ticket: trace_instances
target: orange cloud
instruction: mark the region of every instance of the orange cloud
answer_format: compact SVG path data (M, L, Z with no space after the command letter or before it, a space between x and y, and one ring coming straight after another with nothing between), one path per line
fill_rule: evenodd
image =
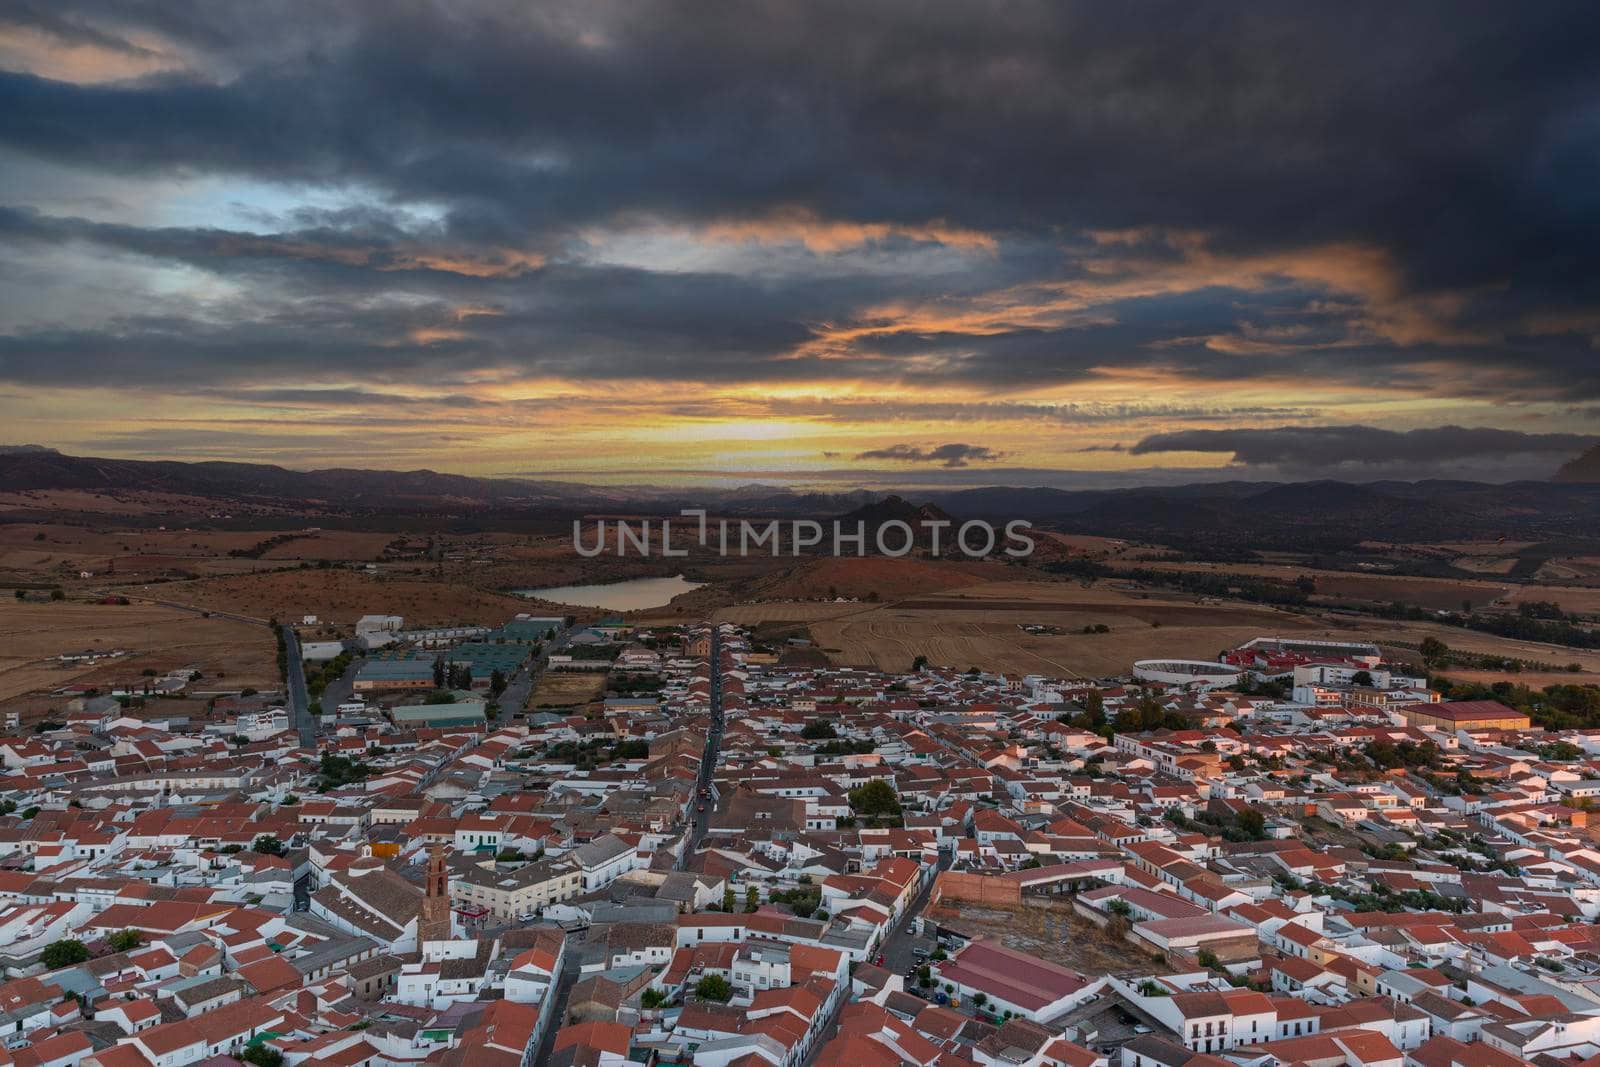
M184 68L186 64L169 43L144 34L130 34L119 46L83 40L68 40L34 27L15 25L0 25L0 69L19 71L54 80L86 85L116 81Z
M999 243L991 234L951 225L937 219L918 224L879 222L864 222L824 219L808 208L788 208L754 219L718 221L694 230L692 236L711 242L776 244L799 243L815 254L832 254L895 237L967 250L994 252Z
M417 245L340 244L297 237L227 233L219 236L215 251L224 256L277 256L338 264L387 272L430 270L478 278L498 278L515 277L544 266L547 258L539 253L510 248L475 250L432 249Z
M1388 252L1376 246L1347 242L1260 253L1231 253L1212 250L1207 236L1196 231L1133 230L1090 232L1094 248L1077 263L1086 276L1058 282L1029 283L967 298L888 304L865 309L855 323L822 327L815 347L823 352L844 352L854 340L875 335L945 333L991 336L1021 329L1057 329L1114 323L1109 304L1220 287L1255 293L1290 284L1323 288L1351 299L1348 304L1323 304L1321 310L1336 310L1346 315L1347 339L1316 342L1304 328L1241 326L1237 332L1196 339L1219 351L1266 355L1300 348L1345 346L1381 339L1400 345L1490 343L1502 338L1455 324L1475 294L1459 291L1419 294L1407 293L1400 270Z

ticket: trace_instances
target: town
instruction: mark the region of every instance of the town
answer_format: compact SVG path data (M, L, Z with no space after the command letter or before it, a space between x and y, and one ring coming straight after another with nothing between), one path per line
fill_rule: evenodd
M349 635L321 641L315 616L282 627L283 690L180 697L200 670L106 692L68 686L58 716L1 740L0 893L6 1057L22 1067L179 1067L234 1059L262 1067L400 1067L418 1064L981 1065L1077 1067L1443 1067L1584 1064L1600 1053L1600 867L1587 819L1600 787L1600 731L1544 728L1490 696L1450 700L1418 665L1386 662L1377 644L1264 635L1204 660L1139 660L1120 678L1069 678L928 667L897 674L832 665L804 640L771 640L733 624L650 625L522 613L493 626L410 628L401 615L364 615Z

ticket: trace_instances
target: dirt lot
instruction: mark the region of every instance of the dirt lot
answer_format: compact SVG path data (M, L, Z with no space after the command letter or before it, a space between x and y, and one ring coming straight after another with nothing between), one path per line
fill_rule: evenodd
M527 705L531 709L537 709L542 706L563 707L584 704L601 699L604 693L605 676L602 672L546 671L538 677Z
M52 690L73 682L100 683L138 680L146 667L161 673L190 665L212 679L222 676L227 686L271 688L278 684L273 637L265 628L216 618L208 619L170 608L138 603L123 606L59 602L44 604L8 604L0 614L0 638L5 652L0 661L0 700L39 690ZM60 667L55 664L55 655L89 649L129 651L132 655L95 664Z
M1009 947L1091 976L1106 974L1125 975L1149 973L1150 959L1128 942L1113 937L1074 912L1066 900L1035 906L1025 906L1014 912L962 904L943 904L926 910L925 915L935 921L952 923L956 928L994 939Z
M153 585L132 590L140 595L216 610L237 612L260 618L298 619L308 613L339 626L352 626L361 615L378 613L403 615L407 627L460 624L497 625L521 611L537 610L533 601L413 576L391 577L348 570L293 570Z
M1293 615L1263 606L1204 603L1188 598L1123 591L1103 582L1089 587L1067 582L996 582L891 604L753 604L722 610L716 620L750 624L771 620L807 621L812 638L835 663L905 671L919 654L937 666L1094 677L1126 674L1135 659L1155 657L1211 657L1226 648L1263 634L1308 630L1313 624ZM1028 635L1018 627L1031 623L1051 625L1065 631L1058 635ZM1079 632L1084 626L1107 625L1112 632L1087 636Z

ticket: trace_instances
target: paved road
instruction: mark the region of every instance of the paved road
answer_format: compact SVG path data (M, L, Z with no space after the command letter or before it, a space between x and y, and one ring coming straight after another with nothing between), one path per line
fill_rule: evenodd
M301 746L315 750L317 724L310 714L301 651L297 636L292 626L285 624L280 627L286 650L287 693L286 698L291 724L297 729Z
M698 790L709 788L716 768L723 725L720 632L713 626L710 654L710 692L711 722L697 786L696 796L691 801L692 807L688 839L675 865L677 870L684 870L706 834L712 812L713 804L703 804L709 810L702 812L698 810L702 803Z
M286 703L291 723L297 730L301 747L315 749L317 724L309 714L309 704L298 637L292 626L285 624L279 628L285 642L287 685ZM209 610L173 601L144 596L120 590L113 590L100 595L117 595L182 611L203 617L224 619L254 625L270 626L270 621L237 613Z
M562 967L552 994L556 999L546 1029L531 1063L537 1065L549 1063L556 1034L564 1024L570 995L580 975L582 949L587 932L581 929L567 933L565 954Z
M339 705L352 702L354 698L353 683L363 661L358 655L353 657L342 674L327 685L319 698L319 702L326 713L333 713Z
M535 676L532 660L515 672L508 680L505 690L495 699L499 707L499 713L501 721L508 721L523 710L529 696Z
M926 905L938 872L950 869L954 860L954 850L946 851L941 850L937 870L910 905L900 921L885 940L880 949L885 958L885 968L894 973L903 974L917 962L912 953L914 943L920 939L911 932L911 927Z
M553 639L541 643L541 652L508 682L508 686L499 699L500 712L502 720L509 720L519 713L525 711L528 700L539 675L546 667L550 656L564 652L567 648L575 628L566 627L559 630Z
M916 939L911 933L911 927L927 903L939 870L947 870L953 863L954 851L947 853L941 852L938 867L879 948L885 959L884 967L892 973L904 974L913 964L912 947ZM834 1035L838 1012L851 999L847 996L840 999L834 1011L819 1030L818 1040L801 1062L800 1067L812 1067L822 1049ZM914 984L907 982L907 991L911 990Z

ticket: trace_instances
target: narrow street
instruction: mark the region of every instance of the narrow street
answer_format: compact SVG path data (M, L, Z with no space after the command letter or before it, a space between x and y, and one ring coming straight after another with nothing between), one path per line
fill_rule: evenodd
M880 950L884 956L886 969L902 975L917 962L912 955L912 948L915 940L910 928L926 906L938 873L952 867L954 859L954 850L940 851L938 867L886 939Z
M586 934L584 930L568 931L562 966L553 989L549 995L555 998L545 1031L530 1063L535 1065L548 1063L556 1035L564 1024L570 995L580 976L581 956Z
M879 948L884 958L884 969L902 975L916 962L912 954L915 940L910 929L926 905L939 872L951 868L954 860L954 851L941 851L937 867ZM838 1008L819 1031L821 1036L802 1062L800 1067L810 1067L832 1035L832 1030L836 1024ZM840 1003L839 1009L849 1000L845 998ZM908 983L908 992L912 986Z

